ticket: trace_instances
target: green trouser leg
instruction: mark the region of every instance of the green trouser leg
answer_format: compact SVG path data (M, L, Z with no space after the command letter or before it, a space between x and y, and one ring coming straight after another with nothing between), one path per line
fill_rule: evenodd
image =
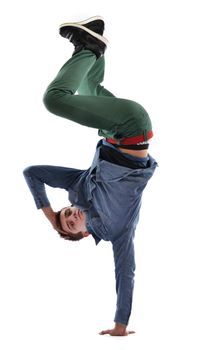
M83 50L70 58L61 69L56 77L48 87L44 96L44 104L50 112L83 125L94 128L99 129L99 135L106 137L111 137L119 140L125 137L136 136L146 133L151 130L151 122L147 113L142 106L135 102L130 100L117 98L113 96L110 92L100 85L103 79L104 71L104 60L102 57L97 60L95 55L89 50ZM74 94L79 91L79 95Z
M111 92L104 88L104 86L100 85L104 78L105 66L105 60L104 56L101 56L100 58L96 60L96 61L84 79L81 83L78 89L78 94L81 95L101 96L114 97L114 96Z

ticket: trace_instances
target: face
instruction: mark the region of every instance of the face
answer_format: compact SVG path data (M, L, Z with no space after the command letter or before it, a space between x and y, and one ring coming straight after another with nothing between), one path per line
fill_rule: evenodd
M62 209L60 215L60 219L63 230L71 233L75 234L79 232L85 232L87 231L86 224L86 215L81 210L76 207L73 207L69 206L71 207L66 207Z

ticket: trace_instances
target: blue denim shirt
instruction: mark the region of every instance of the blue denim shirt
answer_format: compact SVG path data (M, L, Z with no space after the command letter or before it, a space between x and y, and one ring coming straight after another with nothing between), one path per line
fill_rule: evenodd
M139 158L126 155L134 161L146 162L146 168L133 169L119 165L100 159L99 155L101 143L109 145L106 141L102 141L97 144L96 152L91 167L86 170L48 166L35 166L25 169L24 174L28 185L35 200L37 208L45 207L50 205L49 201L47 197L44 184L47 184L53 187L58 187L63 188L68 191L69 202L76 206L85 212L87 219L87 228L94 238L96 245L102 240L109 241L112 243L115 267L115 273L117 300L116 311L114 321L120 323L127 325L131 313L134 282L135 263L134 252L134 238L136 226L138 222L142 195L144 189L154 172L157 165L156 161L148 154L148 158Z

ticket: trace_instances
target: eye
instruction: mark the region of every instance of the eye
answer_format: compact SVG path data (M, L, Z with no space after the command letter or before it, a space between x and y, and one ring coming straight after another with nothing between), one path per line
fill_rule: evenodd
M71 213L72 213L70 208L67 208L65 211L64 215L66 216L64 217L67 217L71 215Z

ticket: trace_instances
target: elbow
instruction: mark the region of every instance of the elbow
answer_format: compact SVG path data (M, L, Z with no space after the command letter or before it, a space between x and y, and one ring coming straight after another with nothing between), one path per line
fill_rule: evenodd
M31 171L31 166L26 167L23 171L23 174L25 178L29 176Z
M25 178L25 179L29 178L33 175L35 166L30 166L26 167L23 171L23 174Z

